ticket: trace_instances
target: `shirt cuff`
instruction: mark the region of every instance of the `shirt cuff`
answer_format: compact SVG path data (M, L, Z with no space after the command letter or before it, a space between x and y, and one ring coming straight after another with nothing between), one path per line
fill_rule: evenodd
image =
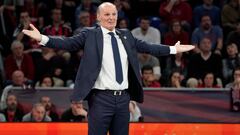
M176 54L177 52L176 47L174 46L170 46L170 54Z
M46 35L41 35L41 40L39 44L45 46L49 40L49 37L45 36Z

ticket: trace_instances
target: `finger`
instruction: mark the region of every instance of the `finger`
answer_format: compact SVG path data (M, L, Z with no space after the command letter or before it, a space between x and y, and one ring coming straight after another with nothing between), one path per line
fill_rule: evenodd
M34 25L33 24L29 24L30 26L34 31L38 31Z
M26 29L22 30L22 32L26 35L30 36L31 35L31 31L29 30L24 30Z
M180 45L180 41L177 41L178 42L174 44L176 45Z

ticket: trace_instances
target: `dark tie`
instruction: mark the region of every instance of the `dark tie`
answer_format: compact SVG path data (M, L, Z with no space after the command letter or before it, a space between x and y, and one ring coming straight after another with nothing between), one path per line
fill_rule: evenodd
M123 79L122 65L121 62L119 50L116 38L115 37L113 32L110 32L107 34L111 35L111 40L113 53L114 57L115 69L116 81L120 84L122 83Z

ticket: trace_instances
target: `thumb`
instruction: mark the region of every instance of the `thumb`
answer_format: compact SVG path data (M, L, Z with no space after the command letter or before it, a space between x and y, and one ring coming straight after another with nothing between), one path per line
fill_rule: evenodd
M180 41L177 41L177 43L175 43L175 47L177 45L180 45Z

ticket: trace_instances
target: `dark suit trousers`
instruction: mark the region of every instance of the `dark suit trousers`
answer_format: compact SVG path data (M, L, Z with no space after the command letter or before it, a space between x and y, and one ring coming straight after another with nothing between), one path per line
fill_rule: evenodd
M129 104L130 98L129 93L125 92L121 95L113 95L113 93L105 91L95 90L94 90L91 96L88 101L89 108L88 117L88 135L107 135L107 134L109 130L110 135L128 135L129 129Z

